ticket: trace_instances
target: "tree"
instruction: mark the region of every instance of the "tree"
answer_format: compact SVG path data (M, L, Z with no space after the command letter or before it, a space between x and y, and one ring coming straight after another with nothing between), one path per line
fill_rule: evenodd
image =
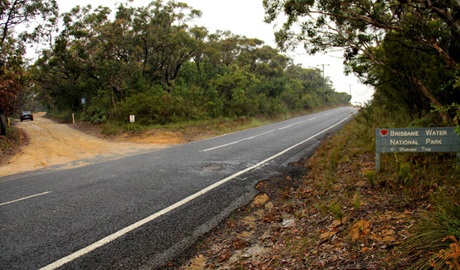
M14 0L10 1L6 0L1 0L0 5L0 49L8 38L13 35L16 27L20 25L24 26L28 26L30 23L35 22L36 26L31 28L34 30L31 32L24 31L22 35L27 37L38 36L45 30L43 26L46 22L54 22L57 15L58 8L55 0ZM36 19L42 19L40 21Z
M136 34L136 45L140 50L139 61L143 61L142 68L143 76L150 77L152 81L159 81L168 86L172 86L183 64L192 58L197 47L196 39L189 32L188 21L201 15L199 11L192 9L185 3L177 3L172 1L165 5L160 1L156 1L145 7L139 8L136 13L136 17L133 23L133 30Z
M297 46L299 41L303 43L305 49L310 53L327 50L335 47L344 48L346 61L354 71L363 76L367 72L358 68L367 62L373 65L383 67L394 75L400 75L402 71L389 68L384 58L380 58L375 49L381 45L388 33L401 40L401 45L409 47L413 50L428 51L435 53L437 58L441 59L446 69L458 72L460 56L459 52L460 38L460 3L456 0L408 0L404 1L394 0L373 1L369 0L321 0L317 1L309 0L263 0L268 22L272 22L283 13L287 16L286 22L276 34L277 44L285 49ZM434 95L435 90L426 85L418 74L406 74L402 75L433 105L438 106L443 105L438 96ZM440 113L446 123L450 121L448 114Z
M54 23L57 12L57 5L55 0L15 0L11 1L5 0L1 0L0 3L0 117L2 120L0 122L0 132L3 136L6 132L5 121L6 116L14 112L15 108L15 103L26 86L25 82L26 80L25 76L23 56L25 53L25 43L29 41L37 41L47 33L49 33L49 27ZM20 33L15 32L17 26L23 26L24 30ZM33 31L27 32L29 28ZM28 26L33 24L33 28Z
M190 34L187 22L201 13L183 3L169 2L165 4L161 1L153 1L148 6L136 8L129 7L128 3L119 5L116 10L114 20L109 19L110 9L102 6L93 10L91 6L83 7L77 6L68 13L63 14L64 27L55 41L52 50L44 51L35 68L42 95L50 102L49 106L60 110L69 109L82 112L81 98L85 96L88 102L86 107L91 109L93 113L117 116L117 104L130 96L139 92L144 92L157 85L161 85L165 91L172 91L180 70L193 56L199 45L195 35Z

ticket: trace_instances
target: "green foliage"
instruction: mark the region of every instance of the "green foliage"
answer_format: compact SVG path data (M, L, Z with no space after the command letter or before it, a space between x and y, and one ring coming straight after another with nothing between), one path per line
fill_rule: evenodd
M457 246L460 238L460 204L458 199L460 194L458 190L450 189L441 191L432 199L436 205L436 209L425 216L422 216L420 221L412 229L412 234L403 246L407 251L403 256L411 256L416 262L408 269L456 269L454 264L454 268L450 268L449 263L458 262L459 256L449 258L443 255L442 251L446 252L449 248Z
M351 96L341 93L336 93L324 79L318 69L306 69L291 64L292 60L259 40L236 35L225 30L210 34L204 27L191 27L189 22L201 14L184 3L154 1L145 7L133 8L127 3L119 5L115 11L115 16L111 19L111 10L104 6L94 10L90 7L77 7L63 15L64 26L51 48L44 51L31 69L39 97L48 107L58 111L71 111L80 114L82 120L94 123L126 122L128 115L135 114L139 125L165 124L200 119L265 115L271 116L284 113L301 111L327 105L347 105ZM322 97L324 91L327 97L325 104ZM82 98L86 98L86 104L81 103Z
M120 124L114 123L108 123L102 127L101 134L106 136L115 135L119 133L122 129Z
M356 209L356 211L360 209L362 202L362 197L359 191L358 191L354 194L353 199L353 207L355 211Z
M101 124L106 122L107 120L107 112L99 110L98 108L92 107L84 111L84 113L82 113L81 119L88 122L95 124Z
M341 205L336 201L332 201L331 203L330 201L329 207L328 205L329 210L332 214L334 218L338 220L342 220L343 216L344 216Z
M376 185L376 181L377 177L376 176L376 172L373 170L367 170L363 172L364 177L366 178L369 184L373 187Z
M458 241L460 237L460 171L456 164L456 154L447 153L413 154L381 154L383 171L375 173L373 159L375 155L375 127L405 127L412 123L421 123L430 125L429 117L419 121L412 117L402 116L396 111L388 111L378 103L374 103L365 107L345 129L337 135L327 152L326 158L317 161L321 166L321 184L325 181L324 177L334 173L346 164L342 160L337 167L324 166L336 152L342 152L346 160L353 159L355 164L346 166L356 166L376 194L388 192L387 189L398 192L398 200L394 201L394 208L399 202L414 207L414 201L427 206L420 216L414 217L413 222L410 226L410 236L406 239L400 239L404 243L394 249L395 254L402 253L390 269L457 269L451 267L458 263L460 257ZM361 197L355 190L354 196L351 201L354 209L359 209ZM330 213L333 209L336 217L340 214L338 204L334 201L327 206ZM351 183L355 189L355 178Z
M421 118L430 112L432 106L441 107L460 102L460 96L454 86L459 67L457 51L460 47L460 34L458 30L460 3L456 1L420 1L416 0L400 1L373 1L365 0L317 1L263 0L267 22L284 21L275 35L279 47L285 50L301 45L311 54L321 51L327 51L339 47L343 49L348 72L353 72L367 84L375 87L374 101L379 103L387 109L416 118ZM451 113L441 110L437 110L442 125L458 125L458 117Z
M399 182L406 185L410 184L410 178L411 168L409 164L405 163L399 165L398 176Z
M119 121L127 120L129 115L136 115L136 122L146 125L171 123L178 112L181 105L175 98L168 94L154 95L150 95L146 93L140 93L130 97L119 103L118 110L120 116Z
M412 196L421 196L437 186L446 185L459 179L458 170L455 165L456 163L455 153L437 153L425 154L421 153L415 154L408 153L390 154L381 154L381 165L383 172L376 174L373 169L362 171L365 177L372 186L383 184L396 187L403 186ZM384 127L393 128L413 126L413 127L428 126L434 126L439 119L431 115L418 119L412 116L402 114L398 111L387 110L385 106L378 102L374 102L362 109L360 114L356 116L350 126L345 132L352 138L353 144L357 151L366 153L371 156L375 156L375 129ZM439 171L443 171L443 177L439 176ZM385 178L383 183L381 178Z
M26 71L27 69L24 58L28 42L39 43L42 37L50 34L55 23L58 9L55 1L39 0L26 0L22 1L2 1L0 4L0 107L0 117L4 118L16 112L26 100L26 97L30 94L27 88L29 85L29 75ZM0 125L0 134L5 135L7 131L3 122Z
M56 110L51 110L47 112L46 117L49 117L55 120L57 120L63 123L72 123L73 120L72 116L73 112L69 110L62 111Z

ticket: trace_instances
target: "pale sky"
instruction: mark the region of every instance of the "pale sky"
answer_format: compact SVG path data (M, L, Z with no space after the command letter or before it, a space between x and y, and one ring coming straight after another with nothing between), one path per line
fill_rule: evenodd
M248 38L257 38L262 40L268 45L275 47L274 34L273 26L263 22L264 18L264 12L262 0L180 0L195 9L202 11L202 17L194 23L197 25L204 26L211 32L218 30L229 30L234 34L246 36ZM332 54L311 56L304 53L301 48L294 52L287 53L287 55L293 59L295 64L301 64L305 68L313 67L322 69L322 64L329 65L324 67L325 76L330 78L336 91L350 93L351 89L352 98L352 102L367 102L372 98L373 90L366 86L359 83L358 79L354 76L345 76L344 73L342 54L338 52ZM91 4L93 8L100 5L109 7L113 10L115 6L119 1L101 0L57 0L61 12L65 12L77 5L84 6ZM151 2L150 0L133 0L133 6L144 6ZM168 1L164 0L164 4Z

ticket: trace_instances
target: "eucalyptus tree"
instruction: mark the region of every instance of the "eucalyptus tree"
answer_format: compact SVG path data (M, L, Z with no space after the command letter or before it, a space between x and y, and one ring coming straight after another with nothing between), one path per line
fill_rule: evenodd
M338 47L344 49L346 61L355 72L366 78L367 72L361 66L369 63L375 66L380 66L390 73L396 76L403 74L404 79L414 86L432 104L436 106L446 105L441 102L435 90L424 83L420 74L406 73L402 70L390 68L380 54L376 54L376 48L382 45L387 34L391 33L394 37L398 37L399 44L416 51L429 51L441 60L446 69L458 72L460 56L458 52L460 43L460 2L456 0L338 0L263 0L266 11L266 21L273 22L283 14L288 18L276 34L276 40L280 47L284 49L291 48L301 43L310 54ZM441 113L444 121L448 122L449 118L447 114Z
M5 123L6 115L13 113L17 106L18 99L26 88L27 74L25 71L25 65L24 56L26 52L26 44L31 41L36 42L45 36L51 33L56 21L57 11L57 5L55 0L0 0L0 132L3 136L6 132L6 125Z
M190 7L184 3L171 1L164 5L161 1L155 1L144 7L142 7L136 10L133 22L133 30L135 34L136 44L139 50L139 61L142 62L142 70L143 76L149 77L152 83L160 82L169 87L173 85L183 64L192 59L196 50L196 39L189 33L190 29L188 22L194 18L201 16L201 12Z
M100 59L105 59L105 54L110 53L105 50L104 45L106 40L102 38L101 33L103 28L109 21L108 17L111 12L109 8L104 7L100 7L93 11L91 5L84 7L76 6L69 12L62 14L63 29L55 39L53 46L51 50L44 50L35 64L34 73L38 84L37 86L41 91L42 96L46 98L49 107L61 110L67 110L78 111L81 107L81 99L86 98L90 99L97 95L97 90L101 88L104 78L100 76L100 68L103 66Z
M251 47L241 53L241 54L238 58L239 65L248 69L252 73L256 75L260 82L256 85L256 92L262 94L269 98L276 98L284 91L286 84L285 70L291 62L293 60L282 54L276 49L259 42L258 46Z
M160 84L167 92L173 90L174 82L183 64L191 59L196 48L196 41L189 32L188 21L201 13L192 9L185 4L171 1L164 5L162 1L154 1L146 6L137 8L129 6L129 2L117 6L113 19L111 16L112 12L109 8L101 6L95 9L90 6L83 7L77 6L69 12L62 15L63 29L55 40L52 50L44 51L41 59L37 63L37 71L41 71L37 77L41 83L43 94L51 102L50 106L56 106L61 110L69 109L79 111L83 109L80 100L85 97L87 101L86 113L92 115L116 116L118 103L130 96Z

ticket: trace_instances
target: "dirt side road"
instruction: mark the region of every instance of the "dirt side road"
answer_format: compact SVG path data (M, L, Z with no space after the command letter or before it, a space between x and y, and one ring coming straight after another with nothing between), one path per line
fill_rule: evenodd
M173 140L156 143L154 139L133 139L137 142L130 142L125 139L122 141L110 141L102 139L86 134L75 129L70 125L57 123L44 117L44 113L36 113L34 116L34 121L25 120L24 122L18 122L14 125L23 130L29 139L29 144L25 146L21 147L20 151L5 164L0 164L0 177L17 173L35 170L56 165L62 165L55 168L66 168L78 166L82 166L101 159L113 159L152 149L164 147L178 142Z

